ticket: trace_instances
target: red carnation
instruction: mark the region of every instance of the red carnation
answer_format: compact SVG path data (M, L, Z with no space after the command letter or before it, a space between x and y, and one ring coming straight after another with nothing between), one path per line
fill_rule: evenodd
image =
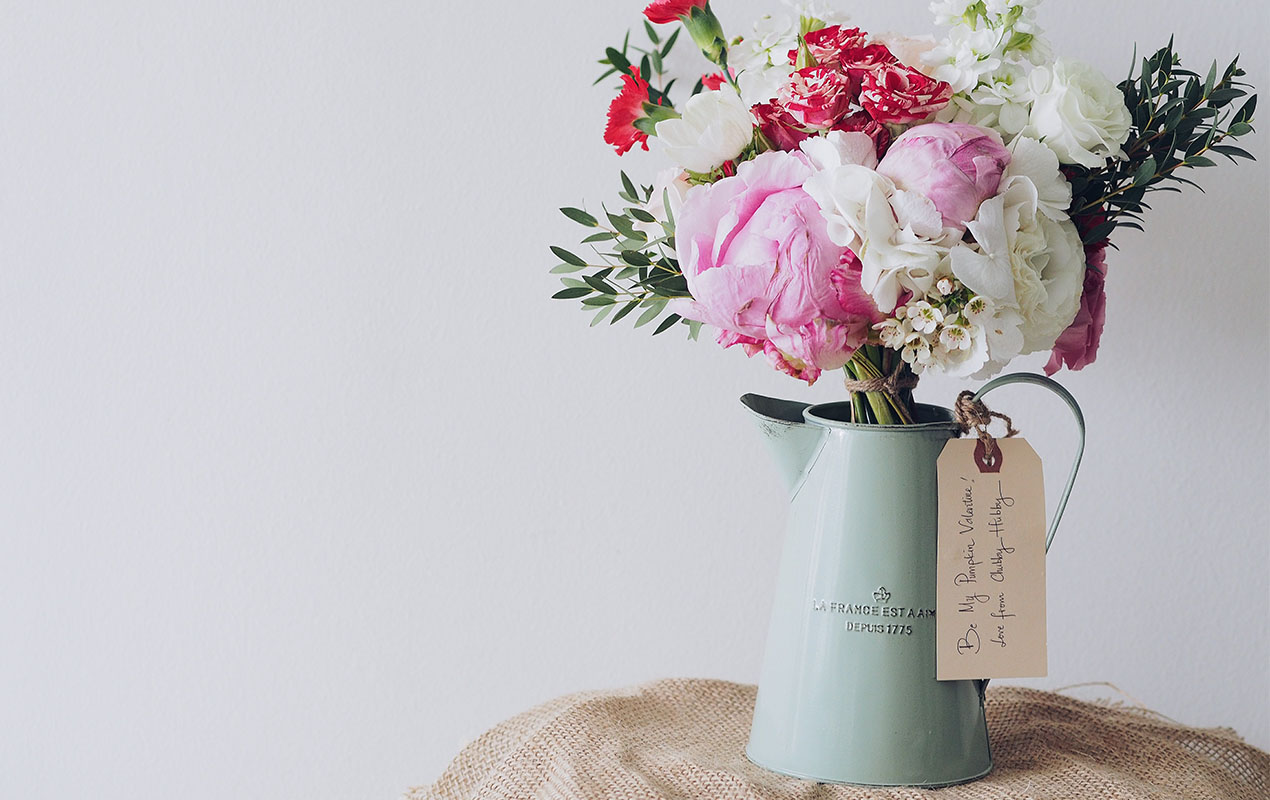
M840 26L832 26L806 33L803 39L818 66L838 66L843 51L861 47L867 42L867 35L856 28L844 28ZM797 50L792 50L789 55L791 64L796 61Z
M690 14L693 8L704 8L709 0L655 0L644 9L645 17L650 21L657 24L672 23Z
M701 81L704 88L711 91L719 90L726 78L721 73L717 72L712 74L702 76Z
M899 124L913 122L923 119L947 104L953 94L950 85L929 77L918 71L898 63L880 65L863 74L863 85L860 95L860 103L877 122Z
M857 91L849 77L832 67L816 66L796 71L792 76L791 81L781 92L781 105L801 124L816 128L827 128L831 126L846 114Z
M637 144L642 145L644 150L649 150L647 143L648 135L634 126L635 121L647 116L642 106L649 100L649 84L640 76L638 67L631 67L631 74L622 74L623 87L617 97L611 102L608 112L608 120L604 135L605 142L615 147L618 155L623 155Z

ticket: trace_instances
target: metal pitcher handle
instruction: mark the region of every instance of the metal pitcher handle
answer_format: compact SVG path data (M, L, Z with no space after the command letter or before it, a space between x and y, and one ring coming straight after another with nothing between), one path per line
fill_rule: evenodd
M1048 529L1045 545L1048 551L1068 501L1083 455L1085 443L1085 426L1083 414L1076 400L1063 386L1049 378L1041 375L1029 373L1016 373L998 377L988 382L973 397L977 401L992 390L1008 384L1023 383L1037 385L1048 389L1063 399L1073 413L1078 428L1079 440L1075 457L1067 481Z

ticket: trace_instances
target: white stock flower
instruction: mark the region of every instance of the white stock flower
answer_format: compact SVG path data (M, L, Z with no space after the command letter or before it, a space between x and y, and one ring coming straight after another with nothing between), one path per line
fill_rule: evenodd
M753 32L728 50L729 65L741 73L750 70L761 70L773 66L789 65L788 53L797 47L802 17L818 19L827 26L842 24L848 21L848 16L832 9L817 0L806 2L790 2L784 2L790 10L774 15L763 15L753 24Z
M949 84L955 93L967 92L978 85L982 77L996 72L1004 64L999 51L1003 44L1002 31L989 28L974 30L963 26L951 29L947 38L924 56L924 62L934 67L934 77Z
M723 88L716 91L704 91L690 98L684 103L681 117L658 122L655 129L657 137L661 140L669 157L684 168L693 172L708 173L739 154L753 140L754 120L748 108L732 88Z
M1034 98L1028 124L1021 134L1039 140L1055 152L1063 164L1078 164L1090 168L1101 167L1109 158L1124 157L1121 147L1129 137L1132 125L1132 119L1122 92L1097 69L1085 63L1060 59L1050 67L1037 67L1029 77L1029 86Z
M827 233L834 243L851 249L862 262L861 287L873 297L880 311L888 313L895 308L901 291L907 289L924 296L934 281L941 260L946 252L941 216L929 199L916 193L899 191L891 180L864 166L847 164L816 173L804 183L803 189L817 202L827 223Z
M975 5L978 0L936 0L930 4L930 10L934 16L936 25L941 26L952 26L960 23L970 6Z

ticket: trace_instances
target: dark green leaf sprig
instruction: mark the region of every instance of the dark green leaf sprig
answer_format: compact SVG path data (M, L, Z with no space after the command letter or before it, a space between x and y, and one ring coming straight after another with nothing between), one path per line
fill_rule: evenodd
M696 339L702 323L684 319L674 313L665 313L671 299L692 297L675 256L674 225L666 195L662 198L668 219L661 222L645 209L654 191L652 187L638 187L622 172L622 190L618 196L628 205L617 213L604 210L603 221L582 209L569 207L559 209L563 214L582 226L597 230L581 241L591 247L592 255L585 257L553 245L550 250L561 261L550 271L560 275L564 288L552 296L556 299L580 300L583 310L595 312L590 325L594 326L607 319L613 324L640 310L635 319L636 329L660 319L653 335L662 333L678 323L687 326L689 338ZM664 234L651 240L645 232L635 227L637 223L658 223Z
M591 85L595 85L613 75L631 75L636 66L645 81L649 82L649 103L671 109L675 108L669 96L675 80L664 81L664 59L668 57L678 38L679 27L663 41L651 24L646 21L644 27L649 43L647 47L631 46L629 30L620 47L606 47L604 57L597 62L606 68ZM701 91L701 84L699 80L693 94Z
M1203 189L1179 173L1185 169L1215 166L1214 153L1232 160L1255 158L1230 142L1251 132L1257 97L1245 91L1251 85L1240 80L1245 74L1235 59L1220 74L1215 61L1205 77L1181 68L1171 42L1141 63L1137 76L1132 73L1119 85L1132 116L1133 132L1123 148L1127 158L1112 160L1100 168L1071 167L1068 171L1073 190L1072 216L1081 231L1084 244L1105 241L1118 226L1141 229L1142 212L1151 208L1143 199L1151 191L1181 191L1180 183Z

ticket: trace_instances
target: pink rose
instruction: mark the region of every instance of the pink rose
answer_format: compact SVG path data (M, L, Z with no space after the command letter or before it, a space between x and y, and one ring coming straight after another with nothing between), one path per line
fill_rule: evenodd
M860 95L860 104L879 122L901 124L921 120L948 104L952 94L951 86L944 82L935 80L912 68L897 63L879 64L863 75L863 84Z
M802 154L772 151L740 165L735 176L691 189L678 215L676 233L678 259L693 299L675 303L676 314L720 328L719 343L724 346L741 345L750 356L762 350L774 366L812 384L823 370L840 368L867 336L870 317L862 313L850 288L852 263L845 249L829 240L825 221L815 201L800 188L813 171ZM838 281L845 289L835 286L834 271L843 272Z
M1095 361L1105 323L1105 241L1086 250L1088 268L1085 274L1080 308L1073 322L1056 340L1049 362L1043 367L1047 375L1053 375L1062 365L1071 370L1079 370Z
M997 194L1003 171L1012 158L996 132L968 124L946 123L929 123L911 128L895 140L878 166L877 171L892 180L898 188L924 195L932 201L941 214L945 226L964 231L966 222L974 219L982 202Z
M795 120L805 126L822 129L830 127L847 113L855 95L851 79L846 75L830 67L816 66L794 72L789 83L781 91L780 104Z

